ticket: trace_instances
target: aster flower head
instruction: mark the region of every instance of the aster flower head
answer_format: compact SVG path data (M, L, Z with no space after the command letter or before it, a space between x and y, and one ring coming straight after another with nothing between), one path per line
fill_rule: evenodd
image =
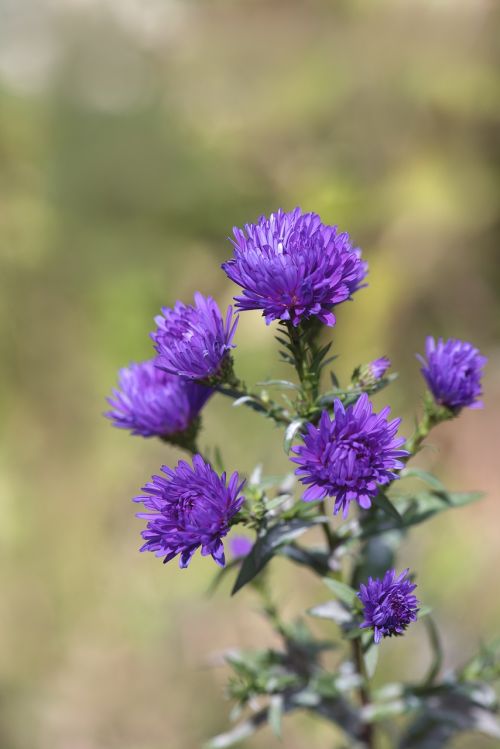
M181 459L174 470L164 465L161 470L166 477L154 475L142 490L145 494L136 497L134 501L143 503L148 512L137 514L148 522L142 533L144 543L140 551L150 551L164 558L165 563L179 555L179 564L181 568L187 567L195 551L200 548L203 556L210 555L219 566L225 566L224 548L222 539L228 533L231 520L244 503L244 498L240 493L244 483L240 481L236 471L227 481L225 472L220 477L199 453L192 458L192 465Z
M481 385L482 369L488 361L481 353L469 343L454 339L443 341L442 337L436 341L430 335L426 340L426 351L427 361L421 356L417 357L423 365L421 371L435 400L438 404L454 410L464 407L481 408L483 404L479 399L482 394Z
M360 626L364 628L374 628L374 641L378 644L382 638L403 634L409 624L417 619L419 600L412 594L416 587L408 577L409 569L404 570L397 578L395 570L391 569L386 572L382 580L369 577L367 584L361 584L357 594L364 607L364 620Z
M160 370L155 366L154 359L138 363L133 363L128 367L120 369L118 379L118 388L112 391L112 396L107 399L112 409L104 414L110 419L115 427L130 430L132 434L147 437L157 436L166 438L182 433L194 423L206 402L212 393L210 389L179 377Z
M233 318L232 307L229 306L224 320L216 302L210 297L206 297L198 292L194 296L194 305L186 305L178 300L173 309L162 307L162 314L154 318L158 328L151 334L158 356L155 365L168 372L192 379L201 379L217 376L227 360L230 350L235 347L232 343L237 325L237 317Z
M408 454L406 450L399 449L405 440L396 436L400 418L388 422L389 407L384 408L379 414L374 413L372 403L364 392L354 405L345 408L338 398L334 403L334 419L330 419L328 412L323 410L318 426L309 424L303 438L305 444L292 448L297 457L291 459L300 466L295 471L302 483L308 486L302 498L307 501L314 501L330 496L335 497L334 515L342 509L343 516L347 518L350 502L355 501L364 509L368 509L378 492L378 487L399 477L394 471L403 467L400 458Z
M295 327L304 319L314 317L331 326L335 324L335 317L332 311L334 306L348 299L360 288L367 273L367 265L361 258L360 250L352 247L347 233L339 233L336 226L324 225L316 213L302 213L299 207L288 213L281 209L267 217L262 215L256 224L246 224L243 229L234 227L233 257L222 266L229 278L243 289L242 295L235 297L237 307L243 310L261 309L268 325L274 320L290 321Z

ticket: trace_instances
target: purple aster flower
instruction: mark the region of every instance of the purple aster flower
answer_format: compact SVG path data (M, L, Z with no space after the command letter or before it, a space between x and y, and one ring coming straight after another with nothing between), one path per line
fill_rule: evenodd
M107 399L113 409L104 414L116 427L130 430L132 434L147 437L155 436L168 437L185 431L197 418L204 405L212 393L210 389L193 382L160 370L155 365L153 360L133 364L120 370L118 380L120 386L112 391L112 397Z
M423 365L421 371L437 403L451 409L459 409L467 406L471 408L481 408L483 404L478 398L482 395L481 386L482 369L488 361L472 344L455 339L450 339L445 342L440 337L436 343L433 337L426 337L426 351L427 361L421 356L417 356Z
M234 228L233 257L222 266L229 278L243 288L243 295L235 298L238 308L245 310L262 309L267 325L274 320L291 321L295 327L304 319L314 317L331 326L335 324L335 317L332 311L334 306L348 299L360 288L367 273L367 265L361 258L360 250L352 248L348 234L338 232L336 227L323 224L316 213L303 214L299 207L291 212L278 211L268 217L262 216L256 224L246 224L244 229Z
M232 343L237 325L237 317L233 318L231 305L228 309L224 320L217 304L211 297L205 297L197 292L194 296L194 305L186 305L178 301L173 308L162 308L162 314L156 317L157 330L151 334L158 355L156 365L168 372L193 379L201 379L219 375L230 350L235 347Z
M405 570L397 578L395 570L391 569L386 572L382 580L369 577L367 584L361 584L357 594L364 606L364 620L360 627L365 628L374 628L374 641L378 644L383 637L389 637L395 635L402 635L410 623L416 621L419 601L413 594L416 587L407 577L409 570Z
M229 541L230 552L233 559L236 560L241 559L247 556L253 546L253 542L249 538L245 536L235 535Z
M403 463L398 459L408 454L406 450L399 449L405 440L396 436L401 419L386 420L391 408L386 407L379 414L373 413L373 407L367 395L363 393L355 404L345 409L339 398L334 401L334 420L330 419L327 411L323 411L318 426L308 424L303 438L305 444L292 448L298 457L291 459L300 466L295 472L303 484L309 485L302 498L307 501L319 500L329 496L335 497L334 514L343 509L343 516L347 518L350 502L354 500L364 509L370 508L372 500L378 492L378 487L399 477L394 471L403 467Z
M140 551L152 551L158 556L164 556L165 563L180 554L180 568L187 567L196 549L201 547L202 556L211 555L218 565L224 566L225 560L222 538L228 533L231 520L243 504L244 498L240 493L244 483L240 481L236 471L227 482L225 472L220 477L200 455L195 455L192 460L192 466L182 459L174 470L164 465L161 470L167 478L155 475L143 489L144 495L136 497L134 501L143 503L149 512L139 513L138 517L148 520L146 528L141 534L145 542Z

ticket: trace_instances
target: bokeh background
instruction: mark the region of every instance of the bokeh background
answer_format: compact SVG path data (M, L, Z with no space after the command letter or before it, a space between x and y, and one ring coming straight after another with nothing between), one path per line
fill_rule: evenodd
M421 600L434 607L445 637L446 667L463 661L483 641L498 635L500 620L498 584L500 361L500 169L500 5L494 0L344 1L61 0L0 0L0 591L0 746L4 749L193 749L226 726L228 706L223 699L224 670L212 666L207 656L229 646L261 646L271 639L250 592L229 601L227 585L212 600L205 595L214 569L208 560L195 559L187 572L137 553L140 526L130 499L160 464L178 459L177 451L115 430L100 416L120 365L152 355L148 333L159 307L201 289L227 305L235 291L218 266L230 255L230 229L280 206L318 211L326 221L349 231L370 263L369 287L340 309L333 339L343 377L357 364L388 353L402 378L377 400L389 399L409 436L423 390L415 357L428 333L469 338L489 356L484 411L470 411L436 431L419 463L438 471L452 488L483 489L486 500L414 530L399 563L418 569ZM214 398L206 410L203 444L219 443L228 468L247 472L260 461L267 473L288 470L276 430L253 414ZM242 315L236 357L238 371L248 382L276 374L274 336L257 315ZM428 647L418 624L405 638L383 648L379 677L418 677L428 664ZM286 617L326 595L320 584L278 561L274 573ZM332 729L299 715L285 722L284 747L335 747ZM245 746L280 747L268 729ZM463 737L455 746L472 749L492 747L492 741Z

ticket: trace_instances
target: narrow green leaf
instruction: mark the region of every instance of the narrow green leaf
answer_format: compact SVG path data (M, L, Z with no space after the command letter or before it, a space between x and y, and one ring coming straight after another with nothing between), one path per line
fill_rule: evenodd
M268 710L268 722L273 732L277 737L281 738L282 732L283 700L283 695L277 694L271 697Z
M351 607L358 601L358 598L355 590L348 585L333 578L324 578L324 582L330 590L334 592L338 598Z
M418 614L418 618L420 619L432 613L432 608L428 606L423 606L419 609Z
M379 492L373 500L373 503L387 514L393 517L397 521L401 524L403 523L403 519L398 511L394 505L389 499L383 492L379 491Z
M286 521L281 520L278 524L274 525L259 537L251 550L244 560L232 591L232 596L248 583L261 571L277 552L280 547L289 543L299 537L312 527L324 521L322 517L315 516L307 518L296 518Z
M312 608L308 610L308 614L314 617L334 621L338 624L343 624L352 621L352 614L337 601L328 601Z
M241 742L252 735L260 726L264 724L267 719L267 709L263 709L249 719L239 724L229 731L213 738L204 745L204 749L227 749Z
M446 491L445 487L441 481L431 473L416 467L407 467L401 471L400 476L402 479L407 478L417 478L423 481L438 491Z
M305 566L322 577L328 574L329 570L328 560L330 555L323 551L309 548L305 549L294 544L282 546L279 550L279 554L286 557L297 564Z
M296 419L290 423L287 427L285 431L283 446L286 454L289 454L294 438L298 434L305 423L303 419Z
M373 678L375 673L378 661L379 651L379 645L372 644L368 649L364 655L365 666L367 675L369 679Z
M477 501L483 496L481 492L461 493L449 493L436 490L407 496L398 496L398 505L402 519L402 523L387 514L383 517L372 514L366 518L360 529L359 537L366 538L393 530L400 530L420 523L443 511L464 506L470 503Z
M258 382L257 385L262 386L274 387L292 390L300 390L300 387L295 383L282 379L269 379L264 381Z

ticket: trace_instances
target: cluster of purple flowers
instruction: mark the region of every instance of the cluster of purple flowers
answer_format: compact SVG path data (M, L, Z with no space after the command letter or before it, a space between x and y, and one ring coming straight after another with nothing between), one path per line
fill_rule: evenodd
M296 327L313 318L328 326L336 324L334 309L366 284L367 265L346 234L322 222L318 215L296 209L290 212L279 211L234 231L233 256L221 266L229 278L243 289L235 299L238 310L261 310L267 324L277 320ZM111 408L106 414L115 426L144 437L154 436L182 444L178 437L198 427L200 413L219 383L224 383L232 369L231 353L238 320L230 305L224 315L214 299L195 293L193 305L177 301L172 308L162 307L152 338L157 357L120 370L118 386L108 400ZM388 406L376 414L366 392L346 408L339 398L334 401L332 413L325 409L317 422L305 425L301 444L293 449L296 475L305 487L303 499L308 502L334 497L334 515L341 511L346 518L352 501L367 511L381 488L397 479L405 457L404 438L397 436L400 419L388 420ZM163 476L154 476L135 500L144 504L147 511L138 516L146 520L142 550L155 552L167 562L177 556L181 567L186 567L197 548L223 566L225 562L223 540L244 503L243 484L237 473L220 475L197 453L190 464L181 460L175 468L162 467ZM470 344L458 340L428 339L421 370L436 404L457 411L465 406L480 407L482 368L487 360ZM418 602L413 593L415 586L404 571L399 577L390 569L382 580L369 579L358 594L364 608L363 627L373 627L375 640L401 633L417 618ZM382 356L356 371L353 381L357 388L370 390L384 378L391 362ZM239 561L249 553L252 544L248 538L235 536L231 544L232 558Z

